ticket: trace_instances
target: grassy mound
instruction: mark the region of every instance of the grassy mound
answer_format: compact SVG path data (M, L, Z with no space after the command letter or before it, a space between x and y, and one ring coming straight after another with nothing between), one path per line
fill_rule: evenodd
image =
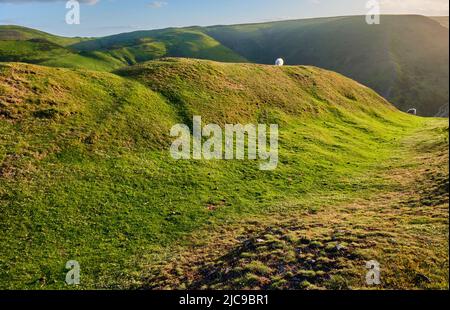
M426 120L399 112L373 91L338 74L312 67L275 67L260 65L225 64L199 60L167 59L119 70L116 74L12 63L0 65L0 224L2 228L0 266L0 287L5 288L64 288L65 264L70 259L79 260L82 270L82 288L126 288L147 286L145 271L193 244L190 238L198 233L226 229L242 220L256 219L263 224L275 215L297 215L326 206L329 210L355 199L384 192L395 186L380 174L380 169L387 169L402 140L428 124ZM174 124L186 122L195 114L203 115L205 122L276 123L280 125L280 163L276 171L260 171L256 161L173 161L169 155L169 130ZM442 129L446 122L436 120L437 126ZM436 133L426 133L430 138Z
M263 121L291 122L293 118L312 118L327 117L349 119L361 117L381 122L389 122L391 117L402 117L400 113L396 113L391 104L369 89L336 73L312 67L279 67L247 64L230 64L193 60L166 59L117 70L116 74L139 81L153 90L162 94L184 115L189 119L194 115L202 115L205 121L223 124L227 122L241 123Z

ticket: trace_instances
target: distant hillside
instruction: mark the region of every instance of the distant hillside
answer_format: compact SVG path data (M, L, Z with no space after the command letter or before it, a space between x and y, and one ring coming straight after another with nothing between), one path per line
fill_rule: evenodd
M7 62L16 61L58 67L81 68L102 71L110 71L117 68L168 56L216 60L228 62L243 62L247 60L240 56L199 30L193 29L170 29L127 33L98 39L78 38L67 38L56 36L35 30L16 26L0 26L0 61Z
M127 64L100 52L91 52L81 53L72 49L67 46L89 39L79 38L68 38L56 36L43 32L23 27L15 26L0 26L0 62L23 62L58 67L81 68L103 71L109 71Z
M342 73L374 89L403 111L415 107L421 115L432 116L438 113L442 106L448 105L449 91L449 31L431 19L421 16L382 16L380 25L366 25L364 16L356 16L289 21L260 24L208 27L205 31L223 44L253 62L270 64L278 57L283 57L288 64L302 64L313 65Z
M86 38L71 38L58 36L54 35L41 31L25 27L10 25L0 25L0 41L8 40L9 41L24 41L32 39L42 39L53 43L62 46L66 46L80 42L84 40L89 40Z
M130 64L134 64L163 57L171 56L176 57L184 57L214 60L228 62L241 62L246 61L246 59L222 45L199 29L193 28L186 28L180 29L170 28L170 29L147 31L141 31L116 35L79 43L72 46L74 49L82 51L101 51Z
M74 51L69 48L58 45L45 39L31 39L22 41L0 41L0 61L5 62L22 62L57 67L80 68L87 68L92 70L107 71L126 65L126 64L117 59L100 52L93 52L79 53Z

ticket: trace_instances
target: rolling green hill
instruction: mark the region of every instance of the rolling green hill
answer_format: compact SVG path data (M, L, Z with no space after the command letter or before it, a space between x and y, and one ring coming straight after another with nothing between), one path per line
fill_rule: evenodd
M168 29L149 31L141 31L116 35L79 43L72 46L75 49L82 51L93 51L98 50L103 51L130 64L134 64L163 57L171 56L176 57L184 57L213 60L227 62L243 62L245 59L221 44L197 28L184 28L182 29L170 28Z
M204 27L174 28L126 33L100 38L62 38L27 28L11 26L0 26L0 61L19 61L59 67L70 67L104 71L111 71L125 66L165 57L184 57L229 62L248 62L264 64L272 64L276 58L283 57L289 65L313 65L341 73L375 90L403 111L415 107L422 116L448 116L449 80L449 31L445 24L445 18L405 15L401 16L382 16L381 25L366 25L364 16L338 17L286 21L256 24Z
M111 73L48 67L16 63L0 63L0 226L2 230L0 262L0 288L64 289L65 262L74 259L81 263L82 288L365 288L361 275L367 260L377 258L383 265L383 288L448 288L448 217L448 122L441 119L424 119L399 112L387 101L368 88L339 74L309 66L282 67L248 64L231 64L200 60L171 58L128 67ZM188 122L197 114L202 115L205 123L275 123L280 125L280 155L278 168L273 171L259 171L257 161L174 161L169 154L171 125Z
M101 71L111 71L121 67L168 56L199 58L229 62L244 62L244 58L236 54L199 30L193 29L169 29L153 31L146 31L122 34L98 39L78 38L66 38L56 36L35 30L17 26L0 26L0 61L7 62L23 62L50 66L55 67L82 68Z
M435 21L423 16L382 16L380 25L367 25L364 16L354 16L291 21L257 24L209 27L204 30L220 42L252 62L272 64L276 58L283 57L288 64L298 64L313 65L341 73L370 87L392 102L403 111L416 107L420 115L431 116L436 115L443 106L448 106L449 90L449 35L448 28L443 27Z
M429 18L422 16L383 16L381 24L376 26L366 25L364 16L355 16L286 21L269 23L159 30L129 33L75 44L74 48L85 50L106 50L114 56L131 64L166 56L202 58L221 61L247 61L271 65L277 57L283 57L288 64L300 64L317 66L338 72L354 79L372 88L404 111L415 107L420 115L429 116L449 116L447 111L449 92L449 55L448 27L443 27L441 23L445 24L445 18ZM208 40L223 51L218 54L205 43L199 43L199 38ZM197 53L190 50L193 45Z

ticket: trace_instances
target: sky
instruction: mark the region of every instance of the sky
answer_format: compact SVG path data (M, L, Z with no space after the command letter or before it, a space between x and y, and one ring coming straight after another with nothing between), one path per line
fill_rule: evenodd
M367 0L157 0L80 0L80 24L74 24L70 25L66 23L66 15L69 10L65 8L67 0L0 0L0 25L11 24L29 27L64 36L103 36L117 33L134 31L198 25L200 26L273 21L279 20L350 15L365 15L368 10L366 6ZM379 0L382 14L418 14L432 16L449 16L449 0Z

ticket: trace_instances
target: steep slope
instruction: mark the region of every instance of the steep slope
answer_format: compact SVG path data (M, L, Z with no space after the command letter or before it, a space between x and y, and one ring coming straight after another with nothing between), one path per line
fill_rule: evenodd
M76 259L82 266L82 289L147 287L146 271L182 251L195 248L195 240L188 239L198 233L229 231L243 220L263 224L278 216L300 218L323 208L331 212L337 206L396 188L398 184L380 174L401 166L415 166L409 159L410 153L400 148L403 139L430 125L430 121L399 112L372 90L338 74L312 67L276 67L262 65L217 63L209 61L178 59L166 59L119 70L115 74L13 63L0 65L0 226L3 232L0 238L0 287L25 289L65 288L64 265L69 260ZM190 124L193 114L201 114L205 123L247 122L275 123L280 125L279 165L275 171L260 171L255 160L207 161L175 161L169 156L170 128L177 123ZM424 287L441 287L446 280L439 267L443 253L432 243L436 255L433 259L432 280ZM429 243L420 243L412 260L399 267L407 272L428 254ZM449 130L445 121L433 120L433 129L426 132L426 139L431 142ZM356 256L341 256L340 261L352 263ZM441 223L433 223L433 236L442 236L435 228ZM446 143L439 140L433 148L444 148ZM362 277L341 273L355 281ZM402 280L412 286L411 281L402 273ZM322 276L323 281L333 281L330 277ZM367 245L371 252L376 250L373 245ZM416 217L405 215L408 222Z
M448 105L449 87L449 31L435 21L423 16L382 16L380 25L367 25L364 16L354 16L290 21L259 24L209 27L205 31L224 45L253 62L270 64L278 57L284 57L287 64L298 64L313 65L335 71L350 77L374 89L404 111L415 106L421 115L432 116L438 113L442 106Z

